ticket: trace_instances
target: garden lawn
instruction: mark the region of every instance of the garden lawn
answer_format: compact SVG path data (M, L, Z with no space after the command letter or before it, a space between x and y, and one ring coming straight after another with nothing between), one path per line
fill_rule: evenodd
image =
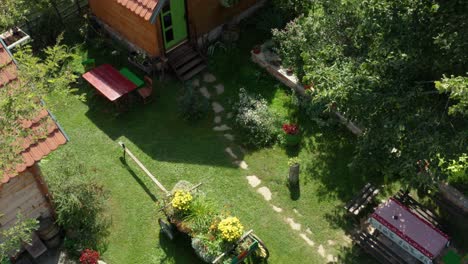
M162 194L139 168L129 159L128 166L121 161L122 151L116 142L122 141L169 190L178 180L185 180L195 183L203 182L202 190L226 210L239 217L246 228L252 228L265 241L272 254L270 263L300 263L307 259L311 263L321 263L320 258L315 251L308 250L307 246L284 222L281 216L274 212L262 198L250 188L245 178L246 173L233 166L223 150L226 143L211 127L212 116L195 126L187 125L178 115L176 100L181 85L176 82L157 83L158 96L152 104L135 106L127 113L116 116L110 104L99 98L91 97L85 104L71 97L65 108L57 109L54 113L70 138L70 142L49 156L41 165L45 176L56 165L67 161L62 159L66 151L77 155L92 172L96 179L110 191L110 201L108 213L112 219L111 234L108 239L108 248L102 257L110 263L198 263L188 240L181 238L174 243L167 240L159 234L157 219L163 216L158 211L159 207L155 202Z

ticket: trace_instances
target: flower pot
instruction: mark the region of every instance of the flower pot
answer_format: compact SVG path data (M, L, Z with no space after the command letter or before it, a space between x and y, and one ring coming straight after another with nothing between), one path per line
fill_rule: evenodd
M30 40L30 36L22 30L20 28L16 27L7 31L0 35L0 38L4 41L7 46L8 49L10 50L16 47L29 41Z
M261 47L257 45L257 46L254 47L252 51L253 51L254 54L260 54L261 52Z
M301 138L299 134L293 134L295 135L290 134L286 134L285 139L286 137L286 145L289 146L297 146L300 142Z

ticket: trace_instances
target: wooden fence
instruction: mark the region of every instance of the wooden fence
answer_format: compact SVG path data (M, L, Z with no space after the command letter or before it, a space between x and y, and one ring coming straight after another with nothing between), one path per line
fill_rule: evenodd
M41 24L44 19L49 19L51 15L55 17L53 18L58 21L62 25L50 25L55 27L59 27L64 25L72 19L81 16L87 12L88 2L87 0L50 0L51 6L38 12L33 13L29 15L27 20L19 24L19 27L31 35L38 33L38 28Z

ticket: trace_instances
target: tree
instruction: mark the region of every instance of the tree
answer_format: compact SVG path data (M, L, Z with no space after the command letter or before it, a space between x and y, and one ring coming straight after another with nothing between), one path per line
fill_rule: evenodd
M33 1L21 0L2 0L0 3L0 31L3 32L12 28L13 28L26 21L29 14L31 14L31 11L37 11L41 10L46 7L50 5L50 0L37 0Z
M71 84L75 82L77 78L73 71L71 62L77 59L72 50L65 45L61 44L62 37L60 36L57 41L56 45L47 48L43 50L44 58L36 57L33 53L31 47L26 47L14 55L19 63L17 80L8 84L0 89L0 131L0 150L0 179L5 171L13 169L17 163L21 161L21 156L18 154L21 149L21 143L19 139L30 136L34 139L40 139L46 135L46 131L40 129L36 131L30 130L25 130L22 126L22 120L31 120L35 118L40 108L44 107L43 103L46 102L48 107L53 109L64 102L65 97L73 94L76 90L71 88Z
M437 89L441 93L449 93L449 99L456 102L449 108L449 114L457 114L468 115L468 77L463 77L461 76L455 77L452 75L449 79L445 75L441 81L436 81L435 85Z
M365 128L363 135L357 141L352 167L369 174L382 174L387 178L400 177L410 183L418 183L418 161L428 160L430 175L439 179L447 177L438 164L439 155L450 161L466 152L468 124L464 119L447 113L447 95L437 93L435 82L445 75L460 75L468 71L466 56L468 52L468 27L460 27L459 22L468 20L468 2L460 0L450 1L428 1L406 0L402 1L380 0L352 1L330 0L313 1L309 11L290 23L284 30L272 32L283 62L297 73L304 83L314 83L315 92L309 107L320 107L333 104L350 119L356 121ZM444 80L437 84L450 94L452 101L459 102L451 107L450 112L466 107L465 79ZM310 112L324 112L326 108Z

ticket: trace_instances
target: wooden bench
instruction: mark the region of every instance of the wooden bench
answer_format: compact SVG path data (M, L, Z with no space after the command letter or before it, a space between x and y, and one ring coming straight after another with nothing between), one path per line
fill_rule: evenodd
M422 205L408 194L408 193L402 190L398 190L400 191L393 197L410 209L411 211L419 216L439 229L444 229L439 217L431 211Z
M380 190L369 183L367 183L355 197L347 203L344 207L348 212L352 214L357 215L377 196Z
M378 240L376 236L365 231L361 231L354 235L353 236L354 242L381 263L386 264L403 264L408 263L393 251L390 247Z

